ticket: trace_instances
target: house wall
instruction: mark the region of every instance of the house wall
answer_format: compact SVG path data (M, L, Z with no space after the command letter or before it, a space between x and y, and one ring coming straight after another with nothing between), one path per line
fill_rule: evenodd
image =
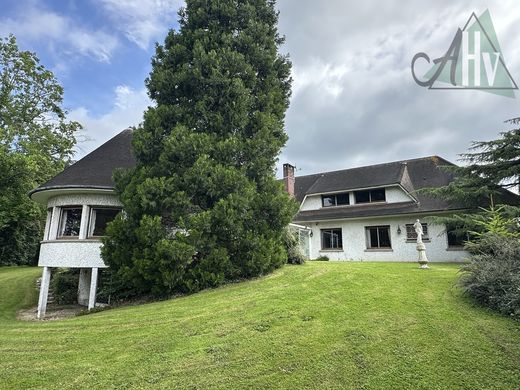
M419 258L415 242L406 242L406 224L415 223L416 217L409 217L385 217L312 223L305 224L312 229L311 248L311 260L321 256L327 256L332 260L361 261L394 261L415 262ZM433 262L462 262L468 257L468 252L458 249L448 249L447 237L444 226L428 223L430 242L425 242L427 258ZM367 250L365 226L390 225L391 250ZM321 229L342 228L343 250L321 250ZM421 216L421 221L426 223L425 216ZM399 225L402 234L396 233Z
M44 238L41 243L38 266L54 267L101 268L106 267L101 257L100 249L102 242L98 239L87 239L87 232L90 215L90 208L94 206L117 207L121 207L121 203L118 198L114 193L105 193L101 194L89 193L82 194L80 193L72 194L68 193L50 198L47 205L49 210L45 229ZM83 206L80 231L78 238L57 238L61 208L68 206Z
M391 186L385 188L386 196L386 202L389 203L408 202L413 200L401 187L397 186ZM306 197L303 203L300 208L301 211L316 210L321 209L322 205L321 194L317 195L311 195ZM348 191L349 195L350 205L340 207L356 207L355 202L354 195L354 191Z

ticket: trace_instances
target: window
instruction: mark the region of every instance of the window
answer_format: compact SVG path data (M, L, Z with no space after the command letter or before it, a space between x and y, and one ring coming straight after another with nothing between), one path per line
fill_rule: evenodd
M340 193L338 194L322 195L322 206L325 207L338 206L345 205L349 205L349 193Z
M373 226L369 227L366 227L366 233L367 249L381 249L379 248L387 249L391 249L390 232L390 226Z
M417 235L415 231L414 224L406 224L406 229L407 241L412 242L416 242L417 240ZM423 241L430 241L428 230L428 226L427 223L422 223L423 233L424 233L422 237Z
M95 237L104 236L106 228L108 223L114 220L117 215L121 210L113 208L92 208L91 213L88 233L88 237Z
M326 250L331 249L342 249L342 229L322 229L321 232L322 249Z
M460 228L452 226L448 226L447 228L447 232L448 248L462 248L467 240L469 239L468 233L460 230Z
M76 206L78 207L67 207L61 209L60 221L59 225L58 238L76 238L79 236L80 230L82 211L82 207Z
M356 203L382 202L386 200L386 196L384 187L379 189L356 191L354 193Z

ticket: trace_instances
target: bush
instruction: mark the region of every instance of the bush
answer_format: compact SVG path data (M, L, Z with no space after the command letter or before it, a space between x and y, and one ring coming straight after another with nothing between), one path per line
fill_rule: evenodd
M123 280L119 277L115 271L110 268L105 268L99 274L96 301L106 303L110 305L126 301L132 300L136 295L131 289L125 288Z
M299 244L298 236L298 232L288 227L284 230L284 243L287 253L287 263L290 264L297 265L304 264L306 259L305 255L303 253Z
M329 261L329 257L324 255L322 255L317 258L313 260L315 261Z
M78 291L79 275L79 270L75 269L71 269L69 270L61 270L55 273L52 278L51 283L51 288L54 294L55 302L59 304L72 304L77 302Z
M498 311L503 314L513 317L520 321L520 239L508 237L493 233L487 233L481 235L479 240L467 244L466 249L471 253L470 262L462 268L463 275L460 280L460 284L465 292L480 304Z

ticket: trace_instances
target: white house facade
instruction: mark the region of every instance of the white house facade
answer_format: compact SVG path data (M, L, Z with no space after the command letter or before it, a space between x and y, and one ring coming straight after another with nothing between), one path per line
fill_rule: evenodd
M285 188L300 204L299 211L293 220L294 224L308 229L309 246L306 250L312 260L324 256L331 260L348 261L406 261L413 262L418 260L417 237L413 225L419 218L424 232L423 239L428 259L433 262L464 262L469 255L463 248L466 236L459 233L456 226L446 226L438 222L435 217L468 211L464 206L451 203L427 195L421 189L445 186L454 179L443 166L454 165L436 155L422 158L296 177L294 166L285 163L283 171ZM503 195L505 203L518 204L518 196L506 191Z

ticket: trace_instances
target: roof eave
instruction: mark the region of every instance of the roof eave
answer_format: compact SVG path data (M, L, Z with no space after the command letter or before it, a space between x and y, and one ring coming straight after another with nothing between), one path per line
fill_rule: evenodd
M427 210L420 210L413 212L407 211L409 212L399 213L385 214L366 216L342 216L332 217L314 216L307 219L293 219L294 224L321 222L331 221L346 220L372 219L377 218L385 218L400 217L404 217L412 215L422 215L443 214L447 214L465 212L470 212L475 210L468 208L461 208L457 209L449 209Z
M82 185L65 185L61 186L54 186L38 187L27 194L33 200L41 204L46 205L49 198L59 195L71 194L84 193L113 193L115 190L115 188L111 186L104 186Z

